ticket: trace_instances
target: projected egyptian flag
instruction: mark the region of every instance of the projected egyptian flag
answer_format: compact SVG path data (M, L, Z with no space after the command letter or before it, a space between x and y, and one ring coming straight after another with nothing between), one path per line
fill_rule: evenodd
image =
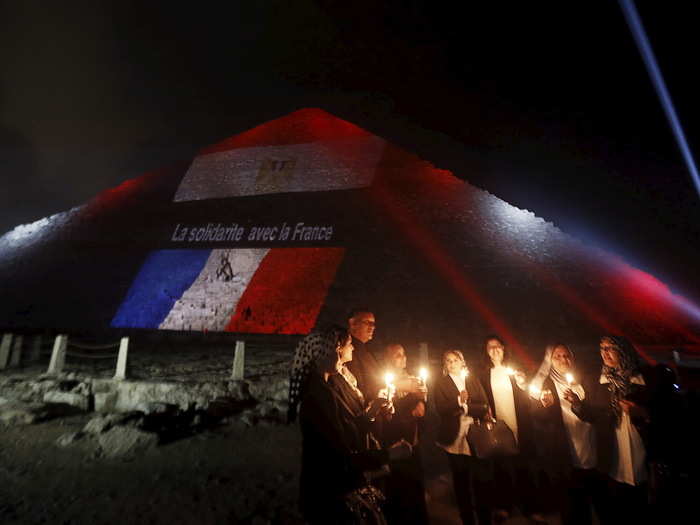
M174 202L277 193L327 191L360 188L370 186L385 143L384 139L374 136L364 136L299 144L238 148L202 154L196 157L184 177L174 197Z
M293 334L308 333L312 329L344 253L344 248L274 248L268 249L162 250L153 252L145 262L111 323L113 327L122 327L179 330Z

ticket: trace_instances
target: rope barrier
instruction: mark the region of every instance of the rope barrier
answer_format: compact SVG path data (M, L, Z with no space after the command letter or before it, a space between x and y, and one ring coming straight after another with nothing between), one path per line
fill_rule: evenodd
M66 356L75 357L91 359L115 359L118 357L118 353L110 354L99 355L91 354L86 354L74 352L66 352Z
M69 339L68 345L81 349L86 350L101 350L105 349L116 348L120 346L120 340L115 343L99 344L77 343Z

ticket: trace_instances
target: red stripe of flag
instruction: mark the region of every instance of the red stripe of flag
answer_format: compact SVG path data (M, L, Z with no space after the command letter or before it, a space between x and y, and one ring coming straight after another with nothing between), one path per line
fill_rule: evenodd
M250 333L305 334L312 330L338 267L344 255L344 248L275 248L268 252L239 301L226 329L227 332Z

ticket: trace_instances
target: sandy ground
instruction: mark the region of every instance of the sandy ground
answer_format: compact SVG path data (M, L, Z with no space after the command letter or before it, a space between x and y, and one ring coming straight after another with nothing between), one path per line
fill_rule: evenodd
M296 427L261 425L249 427L241 423L234 423L170 442L144 452L130 460L111 460L95 456L96 445L90 440L81 440L68 447L57 447L56 440L63 434L80 430L90 417L79 415L29 426L2 429L0 440L0 523L55 523L64 524L115 523L124 519L131 523L156 524L281 523L301 523L296 508L300 438Z
M300 434L297 426L262 424L249 427L238 421L175 440L144 452L129 460L112 460L96 456L96 443L83 439L68 447L58 447L55 442L61 435L81 430L91 415L77 415L28 426L3 428L0 440L0 523L97 524L109 524L124 520L137 524L303 524L296 508L300 446ZM428 507L432 524L459 524L454 504L450 478L436 449L427 468ZM523 518L512 518L510 524L527 523Z

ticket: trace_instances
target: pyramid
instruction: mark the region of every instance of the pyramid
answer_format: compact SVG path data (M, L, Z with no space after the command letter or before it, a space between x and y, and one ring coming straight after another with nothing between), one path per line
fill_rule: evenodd
M321 324L343 321L350 307L366 306L378 316L378 342L400 341L408 346L427 341L432 348L456 347L476 351L485 335L498 332L525 360L534 361L548 342L564 341L575 347L594 347L601 333L627 334L647 355L674 347L700 348L700 309L649 274L633 267L616 255L582 243L528 211L521 210L354 125L318 109L302 109L201 150L193 160L139 176L101 194L82 206L14 229L0 238L0 270L3 301L0 305L0 328L10 330L74 330L84 332L226 332L240 334L305 334Z

